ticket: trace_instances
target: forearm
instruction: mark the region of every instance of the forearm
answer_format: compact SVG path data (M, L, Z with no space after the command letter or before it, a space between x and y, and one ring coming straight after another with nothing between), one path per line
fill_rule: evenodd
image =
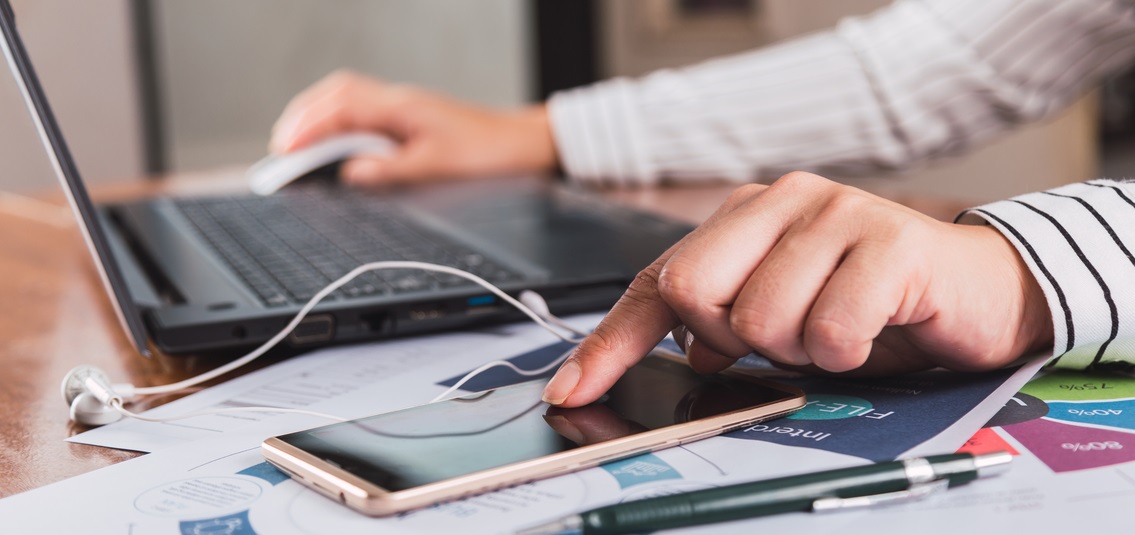
M1054 322L1054 355L1060 368L1135 369L1135 293L1131 288L1135 273L1135 182L1095 181L1069 185L1046 192L1033 193L973 209L963 214L962 220L972 222L981 219L997 228L1017 249L1043 290Z
M676 70L659 71L640 80L615 80L553 97L549 107L561 163L570 174L583 181L633 183L712 177L746 181L801 169L842 174L901 168L932 157L961 150L1024 121L1035 120L1061 108L1104 75L1116 71L1135 57L1135 6L1131 0L920 0L901 2L867 17L846 20L836 29L766 49Z

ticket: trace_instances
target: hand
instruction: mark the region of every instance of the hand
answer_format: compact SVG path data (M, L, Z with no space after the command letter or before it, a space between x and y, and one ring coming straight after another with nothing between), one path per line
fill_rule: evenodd
M1052 344L1052 320L1042 291L1014 248L992 227L943 223L896 204L808 173L791 173L770 186L749 185L738 189L707 222L665 253L639 275L607 317L564 364L544 392L545 401L567 407L583 405L598 397L670 332L686 350L691 367L702 373L718 372L754 350L781 365L831 373L892 374L939 366L961 371L979 371L1003 367L1024 354Z
M358 184L370 184L515 173L549 172L557 168L557 156L545 109L542 105L515 111L498 111L463 103L413 87L390 84L349 72L336 72L296 96L287 106L273 128L270 150L276 153L288 153L335 134L364 131L387 135L401 144L399 150L391 158L361 157L345 162L341 172L346 181Z

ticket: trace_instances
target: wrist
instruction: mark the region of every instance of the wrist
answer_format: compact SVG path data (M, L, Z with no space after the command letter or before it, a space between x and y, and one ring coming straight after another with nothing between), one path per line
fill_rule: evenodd
M515 156L520 165L521 169L529 172L552 173L560 168L558 153L552 132L549 116L545 104L537 104L520 109L512 113L511 120L513 126L512 130L516 133L518 150Z
M1034 274L1012 243L995 228L991 226L980 227L996 237L999 248L1003 251L1006 265L1011 266L1013 288L1018 289L1020 298L1020 324L1018 337L1019 345L1017 353L1022 355L1051 348L1054 342L1054 334L1052 314L1046 297Z

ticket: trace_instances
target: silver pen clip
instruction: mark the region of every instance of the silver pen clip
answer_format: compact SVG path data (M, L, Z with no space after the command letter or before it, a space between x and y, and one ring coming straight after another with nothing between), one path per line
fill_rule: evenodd
M949 483L947 479L938 479L932 481L911 485L908 489L900 491L871 495L846 498L831 497L821 498L814 501L812 507L812 512L821 513L859 509L907 503L924 499L930 496L947 490Z

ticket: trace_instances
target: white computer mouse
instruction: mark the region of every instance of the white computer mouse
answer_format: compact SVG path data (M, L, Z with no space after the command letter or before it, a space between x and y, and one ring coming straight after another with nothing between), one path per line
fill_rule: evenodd
M315 170L338 161L357 155L368 155L385 156L391 154L398 145L388 137L367 133L353 133L335 136L289 154L267 156L250 167L246 174L251 191L260 195L270 195L295 180Z

